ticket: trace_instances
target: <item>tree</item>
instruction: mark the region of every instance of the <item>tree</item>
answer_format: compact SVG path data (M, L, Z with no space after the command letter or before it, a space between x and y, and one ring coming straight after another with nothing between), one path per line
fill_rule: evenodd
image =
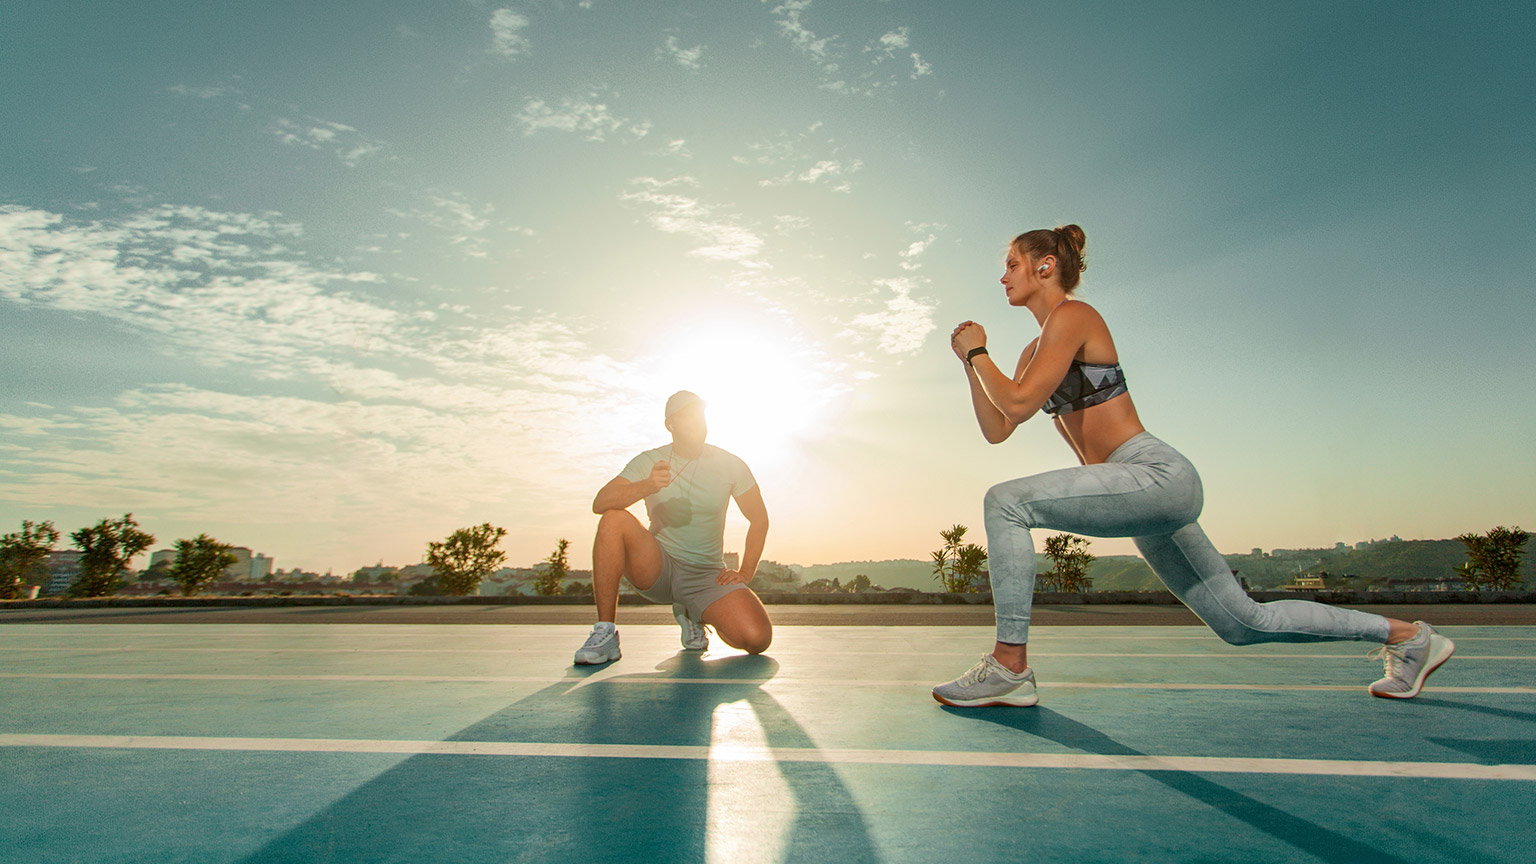
M1091 589L1091 581L1088 576L1089 567L1096 557L1087 551L1090 541L1084 538L1068 534L1060 534L1047 538L1044 552L1053 562L1053 570L1047 574L1047 584L1052 584L1058 590L1068 592L1083 592Z
M576 581L572 581L565 584L561 593L568 596L588 596L592 595L593 591L592 585L588 582Z
M68 590L71 595L89 597L111 595L122 585L122 574L131 560L154 542L154 536L140 530L131 513L117 520L102 519L98 524L75 531L70 535L83 554L80 563L80 574Z
M541 575L534 581L534 588L537 594L544 596L553 596L561 593L561 582L570 574L567 557L568 541L562 538L557 541L556 550L543 561Z
M847 585L847 590L851 593L861 593L869 590L872 584L870 578L865 574L856 574L852 581Z
M225 569L237 562L237 557L230 553L231 544L222 543L204 533L192 539L178 539L175 543L176 556L167 573L168 577L180 586L183 596L192 596L221 575Z
M46 562L60 536L50 520L38 524L24 520L20 531L0 536L0 599L12 599L20 595L25 587L35 584L43 584L47 577Z
M951 529L939 531L945 543L943 547L932 552L934 578L940 581L946 592L977 592L980 588L980 576L987 560L986 549L975 544L966 544L962 542L968 529L964 525L955 524Z
M476 527L458 529L442 542L429 542L426 562L437 574L438 587L445 595L466 596L476 591L482 579L496 570L505 558L505 553L496 548L506 533L505 529L485 523Z
M1456 570L1469 590L1475 591L1485 588L1492 590L1508 590L1521 581L1520 568L1525 545L1530 535L1518 527L1512 528L1498 526L1481 535L1468 532L1455 538L1466 546L1470 561Z

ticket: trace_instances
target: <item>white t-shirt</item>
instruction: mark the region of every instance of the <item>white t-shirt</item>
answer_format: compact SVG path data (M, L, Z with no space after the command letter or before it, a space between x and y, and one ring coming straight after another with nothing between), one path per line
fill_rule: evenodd
M738 457L720 448L705 444L701 455L692 461L675 455L669 445L642 452L629 462L618 476L633 483L647 479L655 463L664 460L669 463L673 479L669 485L644 499L651 532L663 549L675 560L701 566L724 566L723 537L726 514L730 499L753 489L757 484L747 465Z

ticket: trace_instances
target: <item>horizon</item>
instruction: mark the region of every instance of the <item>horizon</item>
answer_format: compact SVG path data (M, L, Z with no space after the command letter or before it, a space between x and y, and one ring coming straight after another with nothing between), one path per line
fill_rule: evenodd
M0 196L0 534L30 519L69 531L129 512L161 540L207 533L310 572L352 572L351 559L404 560L464 525L504 525L509 558L539 560L566 537L573 566L590 566L591 496L636 453L666 443L660 410L667 393L689 388L709 401L710 442L744 457L760 483L773 525L763 557L777 561L921 560L941 528L964 523L984 546L980 501L991 484L1076 463L1047 421L1026 424L1001 448L983 443L946 333L961 320L979 320L1003 364L1038 332L1031 315L1005 306L998 283L1004 246L1020 231L1076 222L1088 236L1082 296L1108 320L1141 420L1195 463L1205 483L1204 529L1218 548L1329 548L1343 537L1436 537L1536 521L1535 386L1529 368L1536 119L1528 109L1533 8L1399 10L1361 2L1295 8L1122 5L1022 13L1015 6L770 0L675 4L463 1L429 9L398 2L149 11L105 3L24 5L6 12ZM739 551L746 524L732 507L725 549ZM1135 554L1130 540L1094 540L1108 554Z

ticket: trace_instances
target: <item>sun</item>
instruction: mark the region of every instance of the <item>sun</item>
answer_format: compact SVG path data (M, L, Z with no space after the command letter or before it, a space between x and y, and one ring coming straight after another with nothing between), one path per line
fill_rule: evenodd
M839 367L808 335L767 315L760 319L738 316L713 316L680 329L688 336L654 345L654 376L649 383L661 397L679 390L690 390L706 400L710 442L732 452L754 464L775 463L789 459L800 444L826 435L846 388L839 386Z

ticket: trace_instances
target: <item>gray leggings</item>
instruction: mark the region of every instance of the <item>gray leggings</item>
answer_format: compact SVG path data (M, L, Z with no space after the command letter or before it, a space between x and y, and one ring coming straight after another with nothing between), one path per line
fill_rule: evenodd
M1358 640L1386 643L1389 623L1382 616L1295 599L1256 604L1241 588L1228 565L1196 523L1203 505L1203 486L1193 465L1173 448L1148 433L1140 433L1117 448L1105 462L1044 473L995 485L985 495L984 510L998 641L1014 644L1027 643L1036 567L1031 527L1101 537L1132 537L1141 554L1164 584L1226 642L1233 644Z

